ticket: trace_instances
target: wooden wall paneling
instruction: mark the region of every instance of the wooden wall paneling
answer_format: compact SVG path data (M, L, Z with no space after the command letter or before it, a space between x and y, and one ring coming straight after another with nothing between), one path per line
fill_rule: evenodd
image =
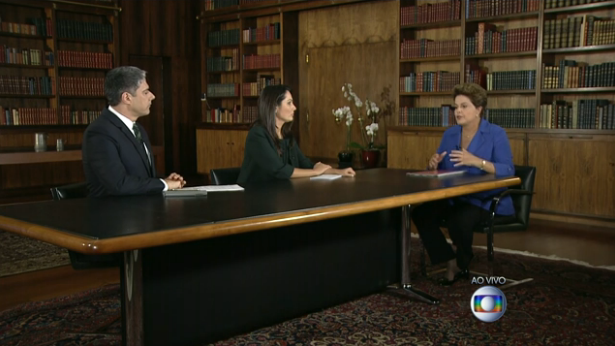
M165 97L165 103L170 102L172 106L168 114L166 106L164 116L171 116L173 120L171 127L164 127L164 123L158 124L159 130L165 133L165 147L170 146L172 155L165 155L166 167L185 176L196 174L196 144L194 129L196 123L200 121L200 106L201 81L194 76L201 76L200 68L199 22L196 17L200 12L200 1L138 1L122 0L118 3L122 9L120 14L121 40L121 64L128 64L130 56L148 56L168 59L171 71L165 71L163 76L170 76L168 97ZM171 131L172 135L169 138L165 131Z
M545 211L583 216L603 217L615 219L615 137L606 135L537 135L529 134L529 164L537 167L537 173L533 206L538 211Z
M443 132L433 131L389 131L387 139L387 151L388 155L387 162L387 168L394 168L422 170L426 169L429 159L437 150L439 146Z
M300 88L299 65L301 57L299 53L299 12L286 12L282 14L282 44L283 48L282 55L282 77L284 84L290 86L293 91L293 100L297 109L295 113L292 130L296 140L301 145L300 131L302 120L302 113L301 115L302 105L300 96L302 89Z
M351 83L355 92L365 102L366 98L378 101L383 88L390 86L394 96L398 90L398 65L390 62L396 61L398 34L397 21L390 19L397 15L397 2L371 2L306 11L299 14L299 39L301 51L300 74L302 89L300 100L303 111L310 114L301 123L300 135L302 140L302 149L306 155L316 157L336 158L338 153L346 148L346 129L344 124L336 124L331 110L344 106L351 106L350 102L344 98L341 88L344 83ZM356 110L353 105L354 121L352 128L352 141L360 141L360 130L358 124ZM377 143L385 143L386 119L382 122ZM305 62L305 55L309 55L309 63ZM365 119L365 108L361 109Z
M523 133L508 133L507 136L508 136L511 149L513 156L513 161L515 165L527 165L528 160L527 159L527 135Z
M238 130L198 129L196 132L196 141L199 148L197 160L198 172L202 174L209 174L210 169L217 168L240 167L242 163L245 149L245 143L248 131L242 130Z

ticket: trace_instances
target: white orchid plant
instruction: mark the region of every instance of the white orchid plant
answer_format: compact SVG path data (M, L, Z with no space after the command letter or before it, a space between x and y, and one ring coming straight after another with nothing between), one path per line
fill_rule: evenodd
M365 127L365 131L361 131L362 138L365 145L350 141L351 126L353 121L353 115L351 109L347 106L341 107L332 111L337 123L340 123L345 117L347 128L347 151L351 147L364 150L375 149L374 142L374 138L378 130L377 117L381 109L373 102L368 99L364 103L353 90L352 84L347 83L342 86L343 97L353 103L357 110L357 119L362 129L364 126L361 108L365 105L365 112L368 119L370 119L371 123Z

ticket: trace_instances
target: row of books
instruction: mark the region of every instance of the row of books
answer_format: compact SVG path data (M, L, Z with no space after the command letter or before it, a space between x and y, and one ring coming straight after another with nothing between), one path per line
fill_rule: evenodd
M236 83L225 83L215 84L207 84L207 94L211 97L232 97L239 96L240 90L240 85Z
M532 90L536 88L536 70L521 70L517 71L507 71L486 73L486 85L483 85L487 91L504 90Z
M257 107L244 107L244 110L241 110L239 105L235 105L233 109L220 108L216 108L212 109L207 112L203 121L210 123L250 123L255 121L257 117Z
M281 78L276 78L272 75L260 75L256 82L248 83L242 83L242 95L247 96L259 96L262 90L266 87L272 85L281 85Z
M0 75L0 94L31 95L55 95L55 85L53 77L44 76L40 77L17 76L13 75Z
M431 57L454 56L460 55L460 39L436 41L428 39L408 40L404 39L401 44L400 51L400 55L401 59L416 58Z
M460 84L460 73L458 72L436 71L438 72L433 72L411 73L407 76L400 77L400 92L427 92L448 91L453 89L455 85Z
M269 0L205 0L205 9L206 11L210 11L227 7L242 5L260 2L263 1L271 1Z
M443 105L439 107L401 107L399 113L399 123L411 126L446 127L456 125L456 120L454 116L455 107L448 105ZM490 122L506 128L535 128L535 110L532 108L514 108L512 109L486 109L484 116Z
M548 104L541 104L540 111L539 128L566 129L606 129L611 130L615 129L615 106L610 100L602 99L583 99L570 102L558 100Z
M86 68L109 69L113 69L113 54L109 53L93 52L71 51L58 51L58 62L59 66L68 67Z
M545 0L545 8L547 9L574 6L586 4L596 3L601 2L608 1L610 0Z
M86 110L72 111L68 105L61 106L60 115L57 108L16 108L4 107L0 105L0 125L18 126L21 125L67 125L88 124L97 119L101 115L101 110Z
M537 27L531 27L512 29L497 31L495 25L488 24L485 28L486 32L480 31L475 33L473 37L467 37L465 43L465 50L467 55L488 54L496 53L517 52L532 51L536 50L538 29Z
M400 24L403 26L421 23L430 23L447 21L458 20L460 19L460 12L461 4L459 0L450 0L446 2L432 3L415 6L401 7L401 13Z
M553 66L544 63L542 67L543 71L542 76L543 74L542 89L573 88L598 87L615 87L615 62L610 62L588 66L586 63L580 63L573 60L561 60L558 65Z
M553 49L575 47L580 47L598 45L605 45L615 43L615 20L608 18L601 18L591 15L583 15L585 16L571 17L560 19L546 20L544 27L543 49Z
M63 96L104 96L104 77L77 77L61 76L59 79L59 93Z
M0 17L0 31L5 32L24 35L43 36L48 37L53 35L51 19L41 18L28 18L26 23L22 23L10 22L2 21Z
M522 108L500 109L492 109L486 108L484 114L484 116L490 123L498 125L505 128L535 128L535 108Z
M32 65L41 66L39 65L49 66L53 66L54 62L53 52L44 52L43 55L39 49L29 48L23 48L9 47L6 45L0 45L0 63Z
M454 107L447 105L443 105L440 107L419 107L415 108L411 107L400 107L399 114L399 124L404 124L410 126L446 127L456 125L456 122L454 114Z
M207 71L211 72L228 71L234 71L238 70L239 50L234 48L231 56L208 57L206 61Z
M100 41L113 42L113 26L109 23L84 22L65 19L57 19L57 25L58 37L64 39L90 40L95 41Z
M239 45L240 41L240 29L229 29L231 30L213 31L208 33L208 47L216 47L228 45Z
M248 28L243 30L243 43L258 42L274 40L279 40L281 36L280 35L280 24L278 21L267 26L258 28Z
M272 54L268 55L244 55L243 58L242 69L252 69L275 68L280 68L281 64L281 58L280 54Z
M491 17L511 14L531 12L540 10L541 0L465 0L465 18L472 18Z

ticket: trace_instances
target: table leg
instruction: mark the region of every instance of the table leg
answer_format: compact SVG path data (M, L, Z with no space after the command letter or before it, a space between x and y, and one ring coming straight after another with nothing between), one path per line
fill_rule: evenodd
M122 290L123 300L123 321L124 325L123 330L123 344L133 346L142 346L144 343L143 318L142 289L142 250L124 251L123 275L121 279L123 280Z
M402 259L401 287L397 288L403 290L405 294L431 304L439 304L439 299L432 297L426 293L412 287L410 274L411 270L411 206L404 206L402 209L402 225L401 229L402 235L402 249L401 253Z

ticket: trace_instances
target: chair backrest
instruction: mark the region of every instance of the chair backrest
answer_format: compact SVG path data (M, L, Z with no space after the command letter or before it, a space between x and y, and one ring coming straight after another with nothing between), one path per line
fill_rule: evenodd
M51 187L51 193L54 200L70 199L75 198L84 198L88 196L88 185L85 181L80 183L70 184L57 187Z
M236 184L239 177L240 171L240 167L236 167L232 168L210 169L210 177L212 185L223 185Z
M512 198L516 213L517 220L526 226L528 226L532 199L532 194L528 195L517 195L513 194ZM521 184L510 189L520 189L534 193L534 186L536 171L536 167L530 166L515 166L515 175L521 179Z

